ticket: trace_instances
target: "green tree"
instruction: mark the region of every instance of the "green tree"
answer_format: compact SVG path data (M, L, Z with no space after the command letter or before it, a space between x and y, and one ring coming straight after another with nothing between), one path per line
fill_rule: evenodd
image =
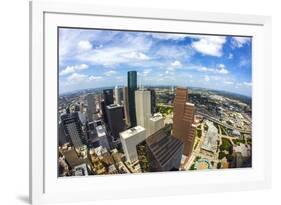
M219 151L219 157L218 155L219 160L223 159L225 157L225 153L221 151L220 153Z

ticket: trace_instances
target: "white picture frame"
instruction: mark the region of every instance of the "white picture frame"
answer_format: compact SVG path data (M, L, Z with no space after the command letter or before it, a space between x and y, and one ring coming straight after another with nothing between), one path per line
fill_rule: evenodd
M253 189L267 188L271 187L271 18L262 16L198 12L179 10L146 9L100 6L88 4L51 2L45 1L35 1L30 3L30 128L30 203L35 204L40 204L52 202L70 202L137 197L159 196L226 191L237 191ZM256 139L253 143L253 167L248 169L188 172L143 174L115 176L100 176L57 179L57 156L56 133L57 89L57 41L56 30L58 26L126 29L135 30L168 31L199 33L222 34L245 35L254 37L253 54L253 135Z

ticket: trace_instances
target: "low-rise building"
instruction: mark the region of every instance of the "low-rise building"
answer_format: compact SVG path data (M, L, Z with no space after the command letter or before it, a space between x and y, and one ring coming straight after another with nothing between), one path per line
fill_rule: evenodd
M213 122L207 121L206 123L208 127L208 129L202 145L201 148L210 152L216 152L217 148L218 134L218 129L214 126Z

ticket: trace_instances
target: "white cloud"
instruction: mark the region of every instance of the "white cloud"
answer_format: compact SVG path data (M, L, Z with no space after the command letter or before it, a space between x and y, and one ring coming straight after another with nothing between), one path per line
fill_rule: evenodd
M229 52L228 59L233 59L233 55L234 54L230 53Z
M114 75L118 73L117 72L113 70L112 70L105 72L104 75L109 77Z
M233 81L224 81L224 84L231 85L235 84L234 83Z
M144 53L140 52L132 51L134 52L123 53L122 52L121 57L127 58L127 59L142 60L149 60L150 58L146 55Z
M251 62L250 60L244 57L241 57L240 60L239 65L240 67L244 67L248 66Z
M225 65L223 64L219 64L218 67L218 69L216 69L216 72L220 74L228 74L229 72L225 67Z
M147 76L150 72L151 74L152 69L144 69L143 74L145 76Z
M71 74L71 75L67 77L67 81L69 81L69 83L78 83L83 81L87 79L87 75L75 73Z
M219 63L218 68L213 68L203 67L205 66L197 68L197 71L202 72L207 72L219 74L227 74L230 72L226 69L224 64L220 64Z
M250 37L232 37L231 42L232 47L235 48L240 48L244 46L244 45L249 43L251 39Z
M152 69L145 69L141 72L138 72L137 74L142 77L144 77L148 76L148 74L152 72Z
M249 86L252 86L252 83L250 82L243 82L243 85L251 87Z
M217 73L224 74L228 74L230 72L224 68L222 68L217 70L216 69Z
M68 66L59 73L60 76L62 76L70 74L78 71L87 69L89 66L86 64L79 64L81 65Z
M206 82L210 81L210 77L209 76L205 76L204 79Z
M199 67L197 70L200 72L214 72L215 70L216 69L204 67Z
M160 33L152 33L147 35L151 35L154 39L155 38L162 40L180 40L188 36L189 35L183 34L176 34Z
M87 78L91 81L96 80L100 80L104 78L101 76L96 76L92 75Z
M193 49L189 46L184 46L168 45L170 46L164 45L160 45L155 53L155 56L160 57L162 57L166 59L179 59L183 58L187 59L193 55L195 53Z
M226 41L226 37L218 36L201 36L203 37L194 36L194 40L191 45L196 51L201 53L205 55L216 56L214 57L219 57L223 55L223 46Z
M134 36L126 35L126 38L122 39L116 40L114 44L109 47L104 45L102 48L93 49L87 52L80 53L75 57L79 60L95 64L100 64L106 66L110 66L125 63L129 63L133 64L140 63L150 60L150 57L144 53L149 50L152 43L149 39L144 38L144 36L140 36L136 37Z
M89 41L85 40L81 41L79 41L78 44L78 49L81 51L87 51L92 49L92 45Z
M177 60L171 63L172 68L173 67L182 67L182 63L179 61Z

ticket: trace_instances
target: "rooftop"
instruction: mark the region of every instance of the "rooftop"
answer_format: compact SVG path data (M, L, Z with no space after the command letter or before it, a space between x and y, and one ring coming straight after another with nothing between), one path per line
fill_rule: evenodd
M157 113L153 115L150 119L152 121L159 121L157 120L163 119L163 117L161 113Z
M147 144L154 156L161 166L164 166L169 160L173 158L173 157L178 151L183 144L180 140L176 138L171 135L167 135L164 131L165 130L161 129L155 133L145 140Z
M123 107L122 105L116 104L109 104L111 105L107 105L107 109L111 109Z
M120 133L120 136L125 139L137 134L142 132L145 131L145 130L146 129L141 126L137 126L132 128L131 128Z
M96 132L97 130L98 137L102 137L106 135L105 127L101 125L100 125L96 127Z

